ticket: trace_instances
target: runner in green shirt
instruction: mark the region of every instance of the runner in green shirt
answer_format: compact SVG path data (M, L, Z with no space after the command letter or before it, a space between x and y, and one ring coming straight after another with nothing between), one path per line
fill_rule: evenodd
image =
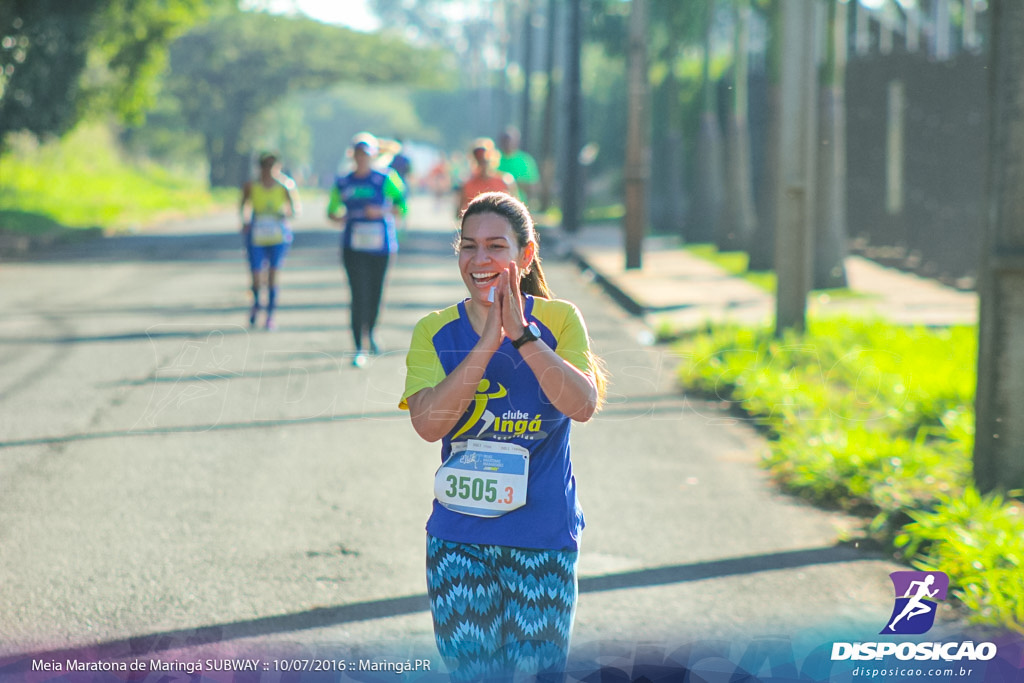
M521 201L528 204L540 179L540 173L535 159L526 151L519 149L520 134L517 128L510 126L499 137L499 146L501 150L501 159L497 167L498 171L512 176L518 189L518 196Z

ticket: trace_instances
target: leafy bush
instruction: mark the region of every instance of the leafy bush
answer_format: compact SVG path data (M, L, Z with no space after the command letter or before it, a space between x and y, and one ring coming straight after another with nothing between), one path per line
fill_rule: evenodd
M789 333L777 340L771 330L729 326L714 328L682 342L679 350L691 360L679 370L683 387L717 398L754 417L773 437L765 465L784 488L815 502L874 517L868 529L908 561L947 572L955 586L954 592L978 622L1020 629L1024 619L1024 517L1019 506L997 496L982 497L970 486L971 452L973 448L976 328L956 327L941 330L899 327L882 321L840 318L812 321L806 334Z
M64 138L38 145L30 136L13 136L11 149L0 162L5 171L0 176L0 210L6 211L8 219L1 227L11 230L38 231L46 218L65 227L84 227L99 226L120 229L167 214L198 213L211 210L218 201L206 188L205 181L182 173L173 173L154 165L141 162L130 163L121 157L118 144L108 127L98 124L82 125ZM15 215L37 217L12 220ZM237 193L233 191L230 199L235 200Z

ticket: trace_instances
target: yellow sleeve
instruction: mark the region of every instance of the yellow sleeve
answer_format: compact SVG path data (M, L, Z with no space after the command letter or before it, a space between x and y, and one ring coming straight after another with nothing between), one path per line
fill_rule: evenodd
M545 300L535 297L534 302L533 315L556 336L556 354L585 373L591 372L589 335L582 315L575 305L563 300Z
M421 390L433 387L440 383L446 376L433 342L433 335L438 329L437 322L432 319L439 314L434 313L420 320L415 327L406 360L407 372L406 376L405 389L399 404L399 409L408 410L407 399Z

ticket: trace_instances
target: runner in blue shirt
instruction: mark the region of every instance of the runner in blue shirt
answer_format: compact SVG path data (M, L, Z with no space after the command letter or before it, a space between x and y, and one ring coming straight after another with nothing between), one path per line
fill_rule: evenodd
M441 441L441 466L435 477L435 500L427 528L427 580L437 645L456 682L522 675L558 677L564 671L577 597L576 569L583 515L577 499L569 445L570 422L590 420L602 401L605 382L599 359L591 352L584 320L573 303L552 299L541 269L535 230L525 204L503 192L479 194L462 215L458 245L460 270L470 298L425 317L416 325L407 359L407 381L400 407L409 410L414 429L427 441Z
M356 170L337 178L332 188L327 213L328 218L342 226L342 260L348 279L351 295L351 324L355 349L352 364L362 368L366 363L364 341L368 343L370 353L375 354L380 350L374 333L381 302L385 277L391 254L398 251L395 217L406 212L404 184L394 171L384 173L373 168L372 163L379 150L376 138L367 132L354 136L351 151Z

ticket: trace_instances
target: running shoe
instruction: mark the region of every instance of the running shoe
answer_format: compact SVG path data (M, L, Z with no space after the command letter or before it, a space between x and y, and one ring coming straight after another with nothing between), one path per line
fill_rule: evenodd
M268 316L265 325L266 331L274 331L278 328L276 322L272 316Z
M260 309L259 305L254 305L251 307L249 321L251 327L255 327L257 322L257 316Z
M367 363L367 357L365 353L360 351L354 355L351 363L353 367L360 368L364 368Z

